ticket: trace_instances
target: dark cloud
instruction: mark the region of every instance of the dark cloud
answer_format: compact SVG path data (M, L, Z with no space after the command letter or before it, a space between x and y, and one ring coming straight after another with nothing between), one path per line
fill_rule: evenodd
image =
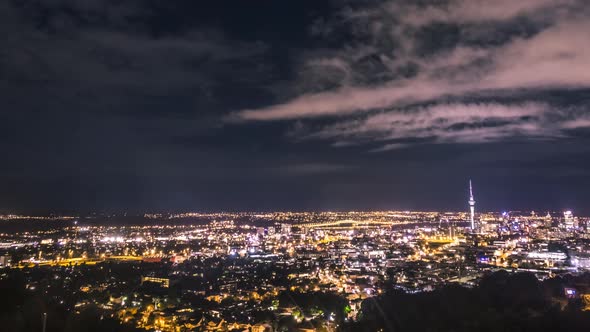
M545 205L558 208L576 202L576 196L589 193L583 186L587 159L584 154L590 128L586 36L588 12L581 0L502 1L496 6L485 0L423 1L224 1L13 0L0 3L0 32L4 38L0 50L0 148L4 157L0 167L0 210L38 210L251 209L463 208L465 179L470 175L490 191L482 194L490 208L512 207L500 182L535 187L541 181L563 198L521 198L513 205ZM435 188L443 188L455 194L443 195Z
M306 133L305 138L333 138L339 141L395 141L370 151L387 151L408 146L404 141L431 137L436 142L476 143L519 138L542 139L564 138L573 132L569 129L587 128L587 102L578 103L574 108L546 103L544 95L529 99L525 95L533 91L566 91L576 88L584 95L590 90L590 79L583 69L590 61L590 55L583 42L589 12L579 0L510 2L458 1L426 3L419 5L398 1L388 1L363 8L348 9L333 23L320 22L313 32L329 35L343 25L349 27L355 37L342 48L309 60L307 65L315 70L302 82L326 82L320 90L312 84L307 91L284 103L259 109L237 112L233 118L255 121L287 120L326 117L357 117L328 125L314 133ZM499 99L507 96L520 101L504 104ZM358 118L358 113L378 113Z

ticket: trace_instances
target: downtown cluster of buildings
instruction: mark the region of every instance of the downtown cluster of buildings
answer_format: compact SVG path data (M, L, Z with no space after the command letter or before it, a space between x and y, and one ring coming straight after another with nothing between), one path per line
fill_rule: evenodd
M363 300L393 289L401 289L407 292L424 292L449 283L473 286L485 272L499 270L534 272L540 279L562 274L590 271L590 219L575 216L572 212L538 214L534 212L475 213L475 199L471 192L469 213L412 212L250 213L147 215L127 221L123 216L100 219L68 219L38 227L34 230L0 233L0 278L16 272L25 274L27 291L41 294L54 304L76 313L91 305L124 323L151 331L222 331L235 330L274 331L281 325L291 325L300 329L333 329L344 322L357 319Z

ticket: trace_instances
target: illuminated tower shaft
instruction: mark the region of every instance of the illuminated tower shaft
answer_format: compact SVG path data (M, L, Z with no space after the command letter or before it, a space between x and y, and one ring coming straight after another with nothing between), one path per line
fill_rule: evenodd
M471 180L469 181L469 185L470 197L468 203L470 207L470 213L471 229L474 230L475 228L475 203L476 203L474 199L473 193Z

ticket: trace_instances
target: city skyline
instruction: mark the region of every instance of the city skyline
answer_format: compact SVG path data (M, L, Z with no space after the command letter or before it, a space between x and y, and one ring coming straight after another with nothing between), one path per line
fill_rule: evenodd
M0 0L0 223L0 329L5 332L355 332L590 331L590 0Z
M538 329L539 325L553 324L569 331L586 331L590 321L590 218L578 216L570 211L549 215L525 213L478 213L476 231L471 227L470 210L458 213L418 212L248 213L186 214L100 217L82 219L62 217L40 222L29 218L0 220L0 284L7 290L0 317L8 331L36 331L46 322L50 332L83 332L93 325L96 331L156 331L167 332L236 330L261 332L316 331L368 331L427 330L456 331L469 322L468 330L506 326L505 331L518 331L526 326L538 331L555 331L551 328ZM447 301L453 302L452 319L444 321L449 314ZM374 312L373 303L384 303ZM20 301L32 301L29 305L19 306ZM417 316L419 308L427 311Z

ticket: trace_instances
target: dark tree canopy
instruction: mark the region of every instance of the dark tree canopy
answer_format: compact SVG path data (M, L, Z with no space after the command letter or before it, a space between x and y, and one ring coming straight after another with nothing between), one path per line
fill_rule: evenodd
M432 292L409 294L397 291L392 291L380 296L363 301L360 321L343 326L345 331L430 331L434 332L485 331L520 331L588 331L590 327L590 312L581 311L580 299L565 299L564 288L575 284L588 286L588 274L578 277L549 279L540 283L533 274L524 273L510 274L503 271L484 276L477 288L469 289L455 285L450 285Z

